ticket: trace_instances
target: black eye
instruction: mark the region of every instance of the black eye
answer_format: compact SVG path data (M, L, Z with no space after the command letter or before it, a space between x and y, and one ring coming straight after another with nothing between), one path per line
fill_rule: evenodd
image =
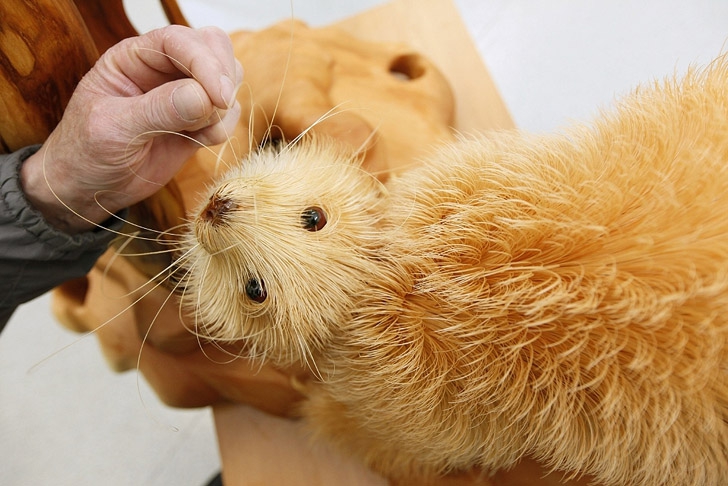
M301 219L303 228L309 231L319 231L326 225L327 221L326 216L322 209L316 207L312 207L303 211L301 215Z
M246 284L245 288L246 294L249 298L255 302L260 303L264 302L267 297L267 292L264 285L263 281L255 278L250 278Z

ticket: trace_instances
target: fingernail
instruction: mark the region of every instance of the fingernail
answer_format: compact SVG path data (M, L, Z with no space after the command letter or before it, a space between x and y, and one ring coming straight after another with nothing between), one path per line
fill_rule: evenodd
M172 94L172 104L178 116L185 121L192 122L198 121L206 115L205 110L205 105L194 85L187 83L175 89Z
M226 108L230 108L234 102L235 86L231 79L227 76L223 75L220 79L221 86L220 93L226 105Z

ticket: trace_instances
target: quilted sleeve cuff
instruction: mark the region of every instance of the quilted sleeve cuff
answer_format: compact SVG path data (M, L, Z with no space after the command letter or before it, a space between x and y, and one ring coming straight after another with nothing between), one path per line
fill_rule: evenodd
M24 196L19 179L19 171L22 163L41 147L37 145L25 148L8 156L5 160L0 159L0 225L2 229L0 236L0 247L3 251L5 258L17 259L54 260L73 260L79 258L84 252L106 247L123 225L124 212L110 218L99 228L85 232L71 235L59 230L48 223L40 212L33 208Z

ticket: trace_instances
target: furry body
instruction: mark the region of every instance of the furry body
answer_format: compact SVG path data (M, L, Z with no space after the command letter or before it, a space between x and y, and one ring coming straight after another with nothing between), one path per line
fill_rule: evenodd
M224 201L212 219L206 201L187 242L190 260L186 295L209 336L221 340L244 340L250 355L282 366L304 360L319 374L303 411L314 430L350 448L377 469L393 477L480 467L490 470L511 466L526 455L559 470L588 474L604 484L717 484L728 475L728 67L724 57L700 73L690 73L684 80L640 89L590 126L543 138L513 133L462 141L443 149L422 166L393 179L384 190L331 144L315 142L255 155L215 184L209 201ZM314 205L326 212L328 224L316 232L301 227L301 212ZM267 298L253 303L243 290L251 278L265 283Z

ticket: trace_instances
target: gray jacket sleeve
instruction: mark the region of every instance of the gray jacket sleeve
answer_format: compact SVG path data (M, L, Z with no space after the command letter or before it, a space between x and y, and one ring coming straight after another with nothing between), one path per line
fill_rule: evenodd
M4 326L16 307L42 294L63 282L86 274L114 237L114 233L98 229L79 234L70 235L60 231L48 224L40 213L30 206L21 189L19 178L19 169L24 160L37 151L40 146L32 146L8 155L0 155L0 331ZM119 230L123 222L116 218L110 218L107 227Z

